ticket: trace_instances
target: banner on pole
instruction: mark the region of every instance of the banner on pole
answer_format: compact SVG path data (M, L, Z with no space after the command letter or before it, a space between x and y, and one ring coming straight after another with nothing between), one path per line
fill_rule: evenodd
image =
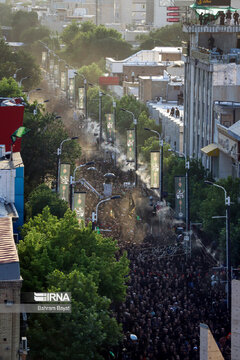
M79 87L78 90L78 107L80 110L84 110L85 109L85 105L84 100L85 100L84 91L84 87Z
M133 130L127 130L127 161L130 162L134 162L135 160L135 131Z
M104 115L106 116L106 123L107 137L107 141L112 142L114 141L114 135L115 131L114 124L114 118L113 114L108 114Z
M69 188L70 170L70 164L61 164L60 171L60 178L59 193L60 199L62 199L68 202L69 202Z
M42 54L42 66L45 67L46 67L47 59L47 52L43 51Z
M105 197L109 197L112 196L112 184L107 184L105 183L103 184L104 188L104 195Z
M160 167L160 152L158 151L151 151L151 181L150 185L152 189L159 189L159 185Z
M61 90L66 91L66 86L67 82L66 79L67 81L66 71L62 71L61 74L60 82Z
M49 62L49 70L52 75L54 72L54 59L50 59Z
M74 78L69 78L69 97L70 99L74 99L75 83Z
M186 193L185 180L185 176L175 176L175 214L176 218L183 220L186 216Z
M75 192L74 195L74 209L76 213L79 224L81 224L82 220L85 224L85 206L86 196L86 192Z
M57 83L59 76L59 64L54 64L54 78Z

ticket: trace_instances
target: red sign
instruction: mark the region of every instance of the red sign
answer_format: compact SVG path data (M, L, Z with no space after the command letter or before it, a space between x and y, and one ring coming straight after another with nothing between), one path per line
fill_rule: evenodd
M180 22L180 19L178 18L167 18L167 22Z
M103 76L99 77L99 85L119 85L119 79L116 75L115 77L111 76Z
M24 106L18 105L20 106L0 106L0 129L1 127L0 136L0 144L6 146L6 151L10 151L11 149L11 136L19 127L23 125ZM14 144L13 147L13 152L20 152L21 146L21 138L18 138Z
M167 16L179 16L179 12L169 12L168 11Z
M171 7L167 7L167 10L170 11L178 11L179 9L179 7L175 6L176 7L172 6Z

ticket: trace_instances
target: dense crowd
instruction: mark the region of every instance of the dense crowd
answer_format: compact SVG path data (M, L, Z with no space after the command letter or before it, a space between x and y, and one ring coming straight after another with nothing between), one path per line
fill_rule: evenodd
M118 359L127 360L194 360L199 359L200 333L199 323L204 323L208 325L212 332L225 359L230 359L230 321L226 306L226 297L223 284L211 280L211 266L203 254L198 251L189 261L184 255L166 256L162 259L160 251L149 244L133 245L128 248L131 270L126 302L117 309L116 316L118 320L123 325L124 339L120 351L117 356Z

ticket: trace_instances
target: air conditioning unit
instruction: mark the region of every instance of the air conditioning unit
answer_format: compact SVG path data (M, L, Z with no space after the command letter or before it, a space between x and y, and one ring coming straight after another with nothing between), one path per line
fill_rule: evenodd
M5 147L5 145L0 145L0 158L4 158L6 154Z

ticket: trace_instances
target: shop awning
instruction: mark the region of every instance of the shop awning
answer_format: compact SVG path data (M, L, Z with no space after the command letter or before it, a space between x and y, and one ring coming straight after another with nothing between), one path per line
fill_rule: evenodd
M201 151L207 155L208 156L219 156L219 149L217 144L211 143L213 144L210 144L202 148Z

